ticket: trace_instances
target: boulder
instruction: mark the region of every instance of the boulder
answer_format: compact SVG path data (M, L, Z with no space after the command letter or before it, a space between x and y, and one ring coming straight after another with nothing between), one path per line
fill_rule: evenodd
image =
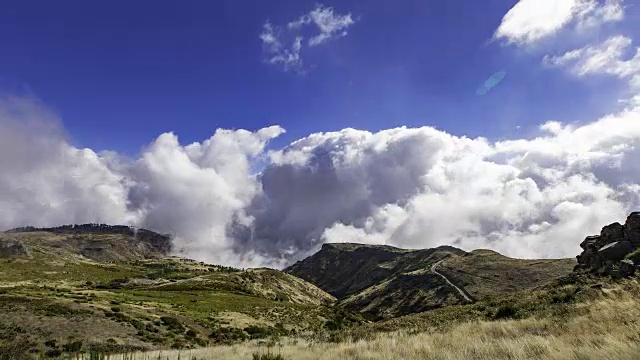
M624 231L624 235L625 239L631 242L635 246L640 248L640 212L634 212L629 215L625 223Z
M576 257L579 265L586 265L591 264L597 252L593 247L589 247L581 254Z
M633 276L635 273L635 265L633 261L626 259L627 260L623 260L620 262L618 272L620 276L625 277Z
M598 255L605 260L614 261L619 261L625 258L625 256L634 251L634 248L631 242L627 241L619 241L607 245L598 250Z
M595 235L593 236L587 236L583 242L580 245L583 250L585 250L590 247L594 246L600 240L600 236L599 235Z
M598 245L603 246L615 242L624 240L624 231L625 227L620 223L616 222L606 226L602 228L599 241L598 240Z

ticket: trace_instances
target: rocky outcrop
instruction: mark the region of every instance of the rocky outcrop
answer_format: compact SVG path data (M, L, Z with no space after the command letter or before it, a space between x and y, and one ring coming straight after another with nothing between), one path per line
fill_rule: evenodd
M583 250L581 254L577 256L578 265L573 269L576 271L590 271L605 275L610 275L614 277L625 276L632 276L640 265L640 212L634 212L628 216L624 225L617 222L606 226L602 228L600 235L588 236L584 240L580 245Z
M23 257L30 256L29 252L26 246L20 240L7 236L0 235L0 258L15 257Z

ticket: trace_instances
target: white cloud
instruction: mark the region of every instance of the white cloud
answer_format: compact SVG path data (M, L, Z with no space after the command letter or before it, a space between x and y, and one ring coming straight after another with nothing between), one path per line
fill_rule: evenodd
M585 31L597 28L605 23L612 22L618 22L624 20L624 9L622 5L622 0L608 0L601 6L597 6L597 2L591 2L583 13L580 20L577 24L577 29L580 31Z
M226 236L227 226L233 221L250 223L251 219L244 215L244 210L260 190L259 185L248 169L254 158L262 153L266 142L282 133L283 129L276 126L263 129L256 132L220 130L203 142L182 146L175 135L170 133L162 134L144 150L139 159L130 160L111 152L97 154L90 149L78 149L69 143L54 124L58 123L58 118L35 100L21 98L0 99L0 229L29 225L38 226L55 226L63 224L90 222L135 225L176 235L177 250L191 257L209 261L246 265L262 262L260 255L249 252L239 254L233 251L233 242Z
M97 154L89 149L77 149L49 125L58 119L39 104L30 100L11 99L0 102L0 227L57 225L67 223L96 222L132 224L176 235L176 248L188 256L206 261L243 266L283 266L312 252L324 241L352 241L420 248L449 244L468 250L482 247L521 257L575 257L581 239L613 221L623 221L627 213L640 207L640 107L634 107L580 126L551 122L541 125L539 137L495 142L482 138L459 137L431 128L395 128L374 133L352 129L310 135L281 150L268 152L269 162L260 175L251 174L251 165L265 155L265 144L284 130L276 126L253 132L242 130L218 130L209 140L182 146L173 133L162 134L141 152L139 159L125 159L114 153Z
M640 72L640 48L636 48L631 57L626 58L625 54L627 54L632 47L632 39L620 35L614 36L599 44L590 45L580 49L570 51L560 56L545 56L543 63L549 66L564 67L568 67L573 74L577 76L583 76L597 74L607 74L616 76L620 78L629 78L633 87L637 81L637 77Z
M332 8L319 5L309 13L302 16L297 20L289 23L287 27L290 29L300 29L303 25L307 25L312 23L317 27L320 32L321 33L309 39L308 46L315 46L336 38L346 36L348 28L355 23L350 13L344 15L336 14Z
M267 55L266 62L273 65L281 66L284 71L295 70L300 71L303 66L303 62L301 58L302 38L297 36L289 46L284 46L281 39L278 37L281 37L282 30L267 22L263 27L263 31L260 36L263 43L264 50Z
M344 14L336 13L333 8L321 5L317 5L315 9L294 21L288 23L286 27L275 26L269 22L265 22L260 38L267 56L266 60L269 64L280 66L284 71L293 70L303 72L303 61L301 57L301 53L305 36L302 32L307 26L314 26L319 33L308 39L307 44L308 47L314 47L328 42L335 39L346 36L348 28L355 23L350 13Z
M605 23L623 20L624 12L621 0L608 0L604 3L593 0L520 0L515 6L508 11L494 35L494 39L502 39L510 43L521 45L530 45L555 34L570 24L574 24L578 30L584 30L596 28Z
M304 249L317 242L356 241L367 243L382 243L415 248L433 247L444 244L459 246L468 250L480 247L491 248L513 256L532 257L572 257L579 251L578 240L611 222L624 220L626 213L639 207L636 183L640 170L636 160L640 153L640 110L634 109L575 128L556 122L541 126L543 134L537 138L491 143L484 139L459 138L431 128L408 129L402 128L372 133L348 129L336 133L314 134L293 144L285 150L273 153L274 164L263 176L263 188L271 206L265 218L257 217L256 241L279 242L282 247Z
M58 123L57 117L36 100L13 97L0 99L0 193L0 226L13 227L31 224L38 225L54 225L71 222L82 223L86 222L129 223L135 221L135 215L127 211L127 184L124 178L110 171L101 157L90 149L79 149L72 146L66 141Z

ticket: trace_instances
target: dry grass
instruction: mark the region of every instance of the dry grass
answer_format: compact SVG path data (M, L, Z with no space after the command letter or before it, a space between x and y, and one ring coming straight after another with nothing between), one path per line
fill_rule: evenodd
M461 324L443 332L412 334L400 332L373 335L371 340L339 343L313 342L291 339L282 341L282 346L270 349L272 353L281 354L289 360L334 359L354 359L358 360L379 359L397 360L422 359L577 359L617 359L638 359L640 352L640 304L637 300L639 285L637 281L632 281L623 288L607 290L588 303L578 304L577 315L560 320L556 318L530 319L487 322L473 322ZM127 358L114 356L112 360L128 359L133 360L180 359L252 359L252 355L257 352L266 353L266 347L254 342L236 345L190 350L130 354Z

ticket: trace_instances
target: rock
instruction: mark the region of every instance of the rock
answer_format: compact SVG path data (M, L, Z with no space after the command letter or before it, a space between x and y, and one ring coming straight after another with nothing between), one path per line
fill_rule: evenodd
M598 250L597 254L601 257L606 260L613 261L619 261L625 258L626 255L634 251L634 248L631 242L627 241L619 241L607 245Z
M583 250L585 250L590 247L594 246L600 240L600 236L599 235L595 235L593 236L587 236L583 242L580 245Z
M624 231L624 235L625 239L629 241L636 247L640 247L640 212L634 212L629 215L625 223Z
M580 271L584 270L588 268L588 266L584 264L578 264L574 266L573 271L574 272Z
M615 242L624 240L624 231L625 227L620 223L616 222L606 226L602 228L599 241L598 240L598 245L603 246Z
M622 260L620 263L618 271L620 275L620 276L625 277L633 276L635 273L635 265L633 261L626 259L628 260Z
M576 257L578 262L578 264L585 265L591 264L593 261L594 257L597 253L597 251L592 247L588 247L584 252Z
M608 273L609 277L610 276L614 279L620 279L622 277L617 269L609 269L607 273Z
M29 256L29 252L25 246L22 242L16 239L11 238L0 235L0 257L14 257Z

